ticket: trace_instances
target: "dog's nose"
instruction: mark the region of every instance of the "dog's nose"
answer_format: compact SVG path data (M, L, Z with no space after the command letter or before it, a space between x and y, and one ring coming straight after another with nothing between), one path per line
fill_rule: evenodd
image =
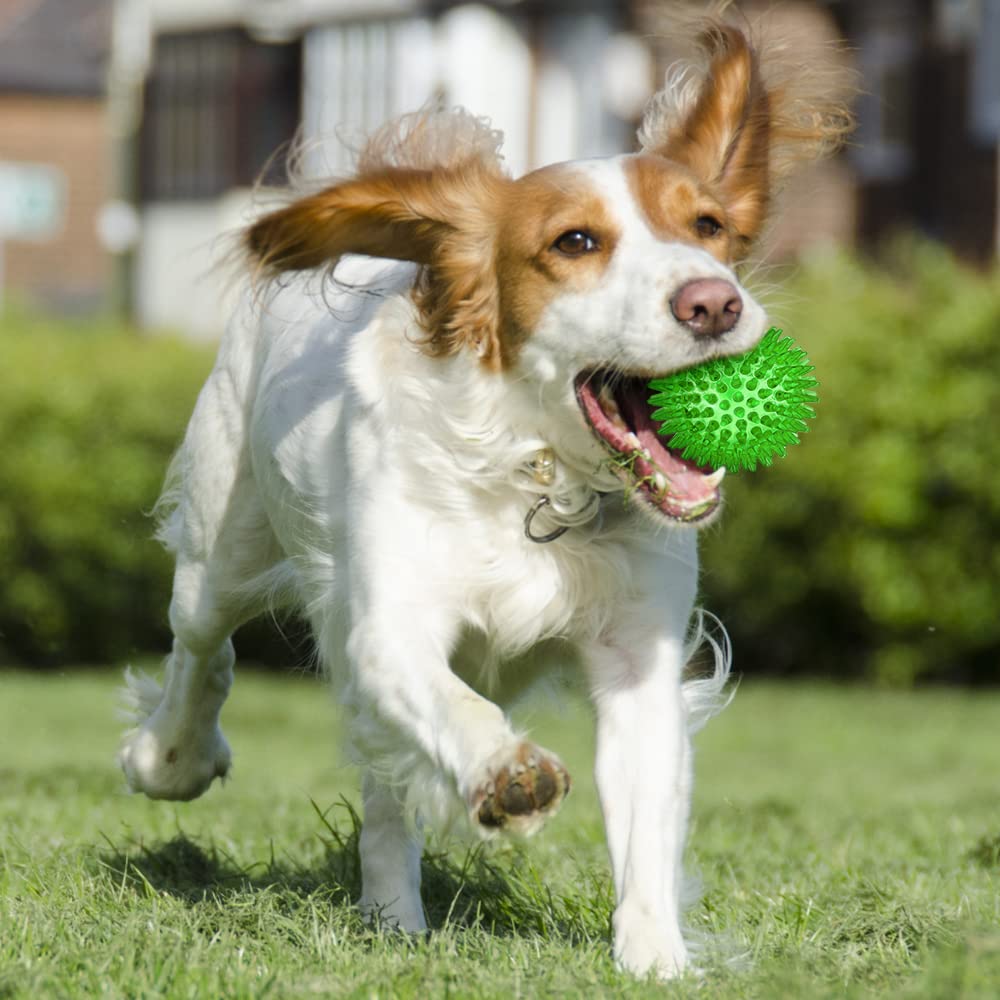
M718 278L703 278L689 281L680 288L670 301L671 310L675 318L686 326L697 336L717 336L731 330L739 320L742 310L742 300L738 291L731 282Z

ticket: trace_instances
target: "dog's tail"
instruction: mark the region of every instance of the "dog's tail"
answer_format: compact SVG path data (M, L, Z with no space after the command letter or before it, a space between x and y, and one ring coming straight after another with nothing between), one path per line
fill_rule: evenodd
M697 733L712 718L726 708L735 695L736 685L730 686L732 659L732 646L727 632L721 621L711 612L699 608L695 610L685 652L689 668L695 655L704 646L711 651L713 659L713 671L707 675L691 677L682 684L682 693L687 713L689 734Z

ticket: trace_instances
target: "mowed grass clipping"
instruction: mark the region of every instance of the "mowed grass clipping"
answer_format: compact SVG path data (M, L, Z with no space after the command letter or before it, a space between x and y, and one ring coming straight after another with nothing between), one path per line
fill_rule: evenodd
M191 804L156 803L125 794L113 757L119 732L113 709L117 678L109 674L0 674L0 997L419 997L851 997L994 998L1000 994L1000 695L939 690L910 693L745 682L730 708L698 737L696 795L688 859L701 873L704 893L688 914L695 936L706 938L702 976L666 985L634 981L616 971L610 957L611 890L599 813L591 779L592 727L587 705L575 694L542 695L515 713L538 740L562 754L576 779L573 794L549 827L527 845L486 849L432 842L424 867L425 898L434 933L416 940L364 926L351 905L360 891L356 847L356 774L340 762L337 719L320 682L308 678L265 676L240 672L223 720L237 759L232 780Z

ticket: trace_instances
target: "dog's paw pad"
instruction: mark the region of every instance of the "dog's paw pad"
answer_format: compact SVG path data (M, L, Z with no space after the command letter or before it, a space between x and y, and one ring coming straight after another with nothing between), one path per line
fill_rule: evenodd
M557 758L533 745L520 744L511 761L500 764L493 769L489 780L476 797L475 820L485 831L508 830L528 834L554 813L569 790L571 782L568 773Z
M119 752L119 761L131 792L140 792L153 799L187 801L202 795L216 778L225 780L231 768L231 753L227 742L218 727L200 735L201 739L192 739L189 732L183 738L166 736L155 727L153 719L128 734Z

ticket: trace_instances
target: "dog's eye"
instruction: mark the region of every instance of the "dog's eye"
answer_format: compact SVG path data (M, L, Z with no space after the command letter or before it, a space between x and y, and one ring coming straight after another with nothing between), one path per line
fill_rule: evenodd
M695 228L699 236L706 238L710 238L715 236L722 230L723 226L715 217L708 215L702 215L697 218L695 222Z
M553 245L554 249L568 256L579 256L596 250L598 246L597 241L589 234L583 231L573 230L561 234Z

